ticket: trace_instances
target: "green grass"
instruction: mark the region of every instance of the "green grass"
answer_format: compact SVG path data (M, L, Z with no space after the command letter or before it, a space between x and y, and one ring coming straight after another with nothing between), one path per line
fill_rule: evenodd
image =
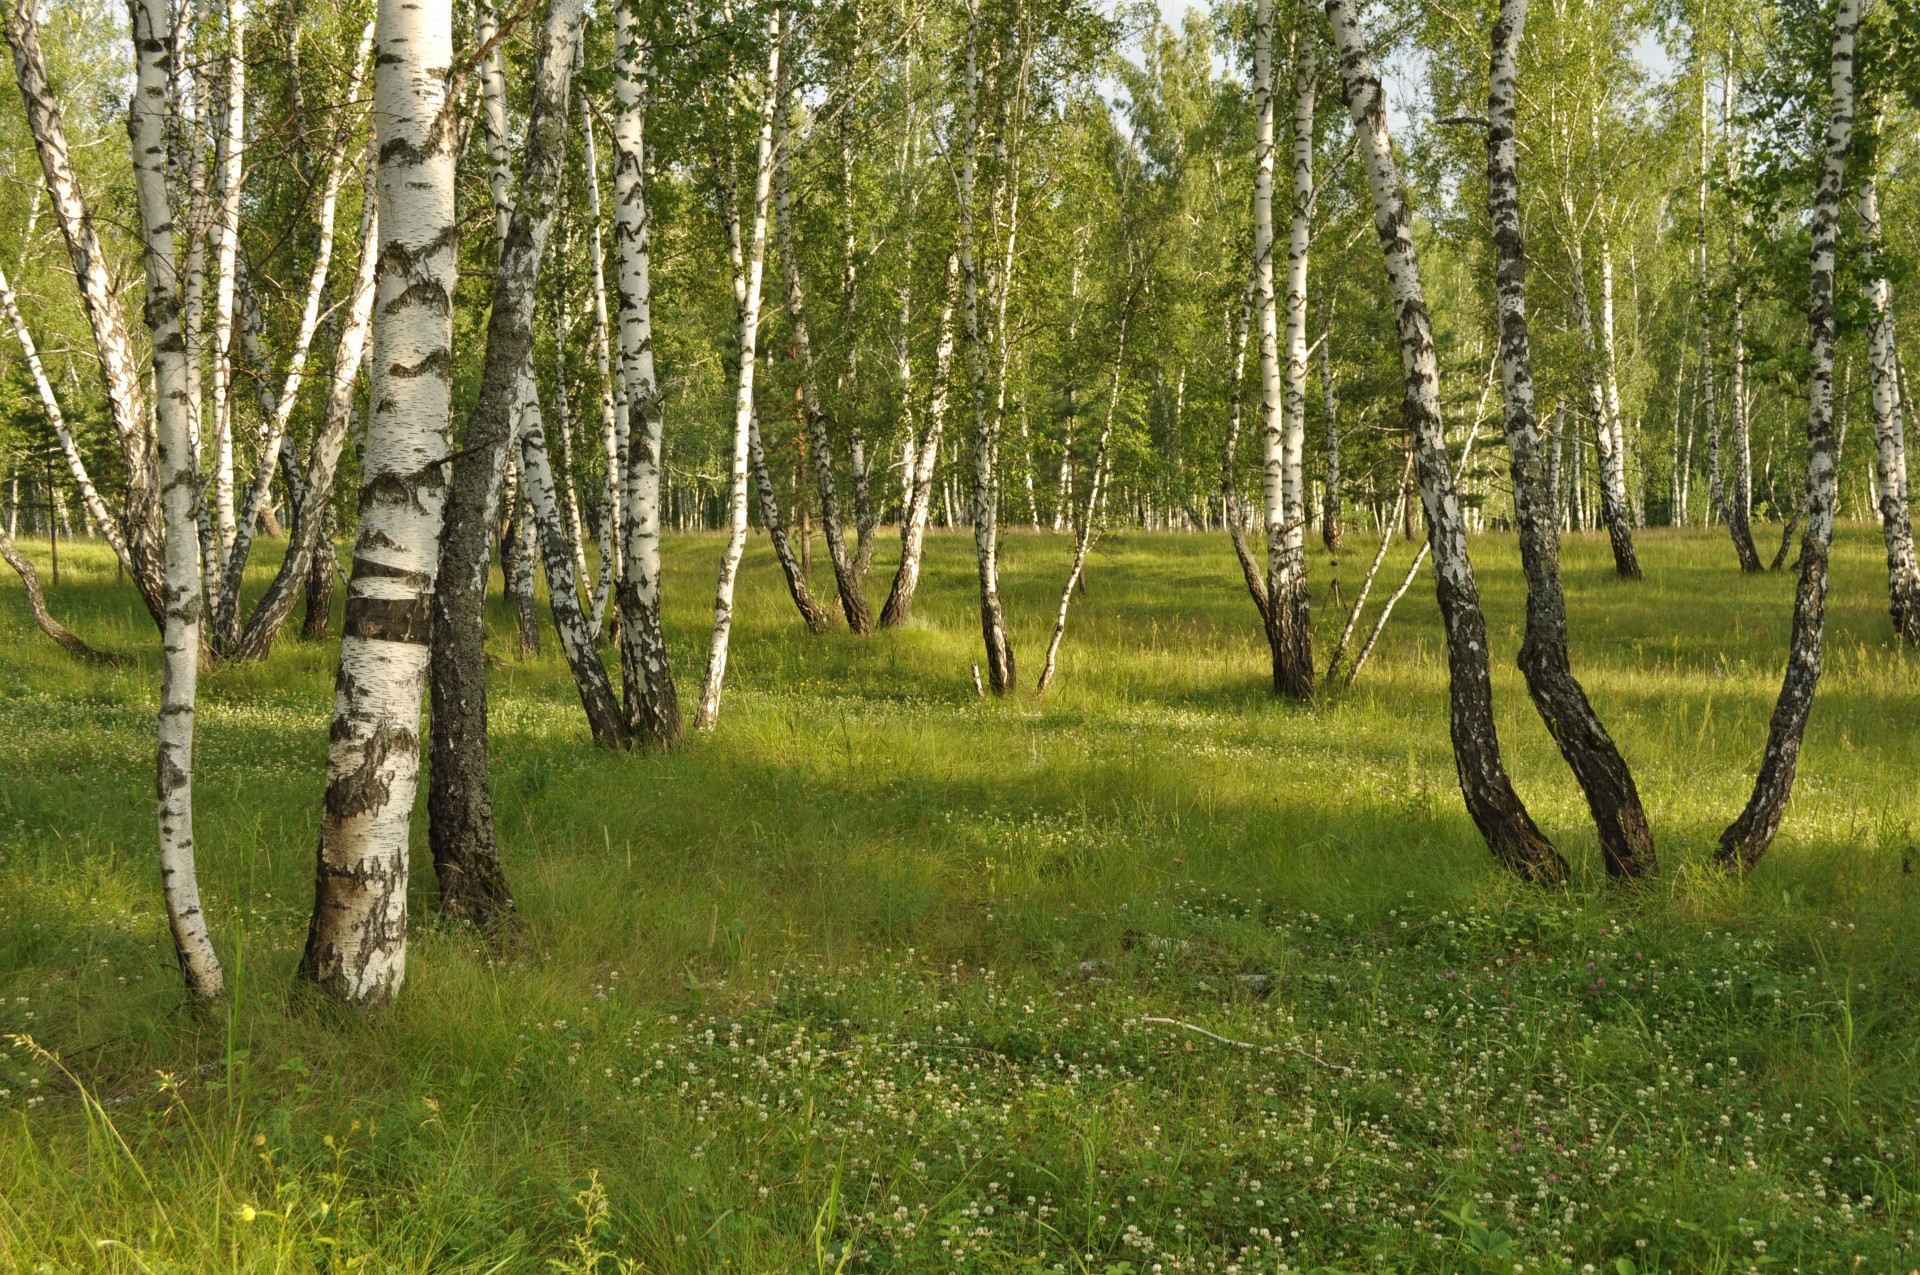
M1644 533L1645 583L1613 580L1601 537L1567 547L1576 666L1638 775L1664 857L1662 878L1637 892L1607 885L1577 792L1513 674L1521 588L1511 539L1478 539L1507 759L1535 815L1577 866L1571 889L1535 892L1498 875L1459 805L1446 738L1443 653L1429 584L1415 587L1357 687L1306 708L1271 701L1260 642L1223 538L1113 534L1097 548L1050 697L978 701L970 540L935 536L916 622L900 634L804 636L760 540L745 571L721 729L667 758L594 751L559 654L515 662L505 611L494 613L495 808L528 936L509 952L436 922L423 816L417 820L410 975L397 1009L375 1023L343 1020L294 993L317 830L334 647L283 640L270 662L203 677L196 790L201 884L233 993L210 1014L183 1005L159 904L150 793L158 653L144 613L98 549L64 551L55 610L88 639L128 657L119 672L81 668L31 630L15 586L0 583L0 1027L38 1043L0 1043L0 1270L223 1271L1712 1271L1901 1271L1920 1266L1920 950L1912 847L1920 659L1891 647L1876 533L1842 530L1820 695L1783 834L1747 882L1704 868L1713 840L1745 799L1780 675L1792 580L1739 577L1722 533ZM1008 604L1030 688L1070 545L1021 533L1007 545ZM668 628L685 697L699 676L718 540L671 542ZM1370 545L1341 566L1349 595Z

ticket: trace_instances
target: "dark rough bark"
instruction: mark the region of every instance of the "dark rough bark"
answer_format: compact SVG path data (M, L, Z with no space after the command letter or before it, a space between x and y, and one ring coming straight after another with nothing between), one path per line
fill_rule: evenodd
M1458 778L1467 809L1497 861L1527 880L1544 883L1565 881L1568 866L1527 813L1501 761L1494 719L1485 621L1467 548L1465 524L1446 450L1439 408L1438 362L1419 273L1411 216L1392 152L1382 90L1350 0L1327 0L1350 111L1360 138L1375 208L1375 223L1392 284L1404 381L1403 416L1412 440L1422 500L1430 530L1437 598L1447 635L1451 732Z
M1860 20L1859 0L1838 0L1831 56L1831 104L1825 156L1813 207L1809 307L1812 373L1808 423L1809 451L1805 500L1807 512L1787 666L1752 795L1739 817L1722 833L1717 859L1723 864L1743 870L1753 867L1766 852L1784 815L1821 670L1824 609L1837 483L1836 443L1833 402L1834 349L1836 336L1835 269L1839 209L1850 155L1854 104L1854 47Z
M554 0L542 35L536 89L529 119L518 195L499 253L479 396L452 464L435 593L431 672L430 841L444 911L471 922L489 924L512 915L513 901L499 862L488 776L487 705L484 640L488 559L510 447L523 423L522 378L531 359L536 284L551 227L567 146L567 105L581 0Z
M118 665L117 658L92 647L51 616L35 571L28 559L19 552L10 536L0 526L0 556L20 577L35 624L51 639L71 654L85 661L109 665Z
M331 558L323 555L322 559L311 566L305 574L305 594L301 637L305 640L324 640L330 632L335 576ZM322 511L321 539L325 541L333 535L334 516L330 506Z
M1565 600L1559 569L1559 531L1540 451L1525 300L1525 251L1520 210L1514 117L1516 67L1528 0L1504 0L1493 32L1488 119L1488 207L1497 253L1498 311L1507 439L1522 560L1527 582L1526 623L1519 663L1535 706L1586 796L1610 875L1637 878L1655 871L1657 863L1652 834L1631 773L1570 668Z

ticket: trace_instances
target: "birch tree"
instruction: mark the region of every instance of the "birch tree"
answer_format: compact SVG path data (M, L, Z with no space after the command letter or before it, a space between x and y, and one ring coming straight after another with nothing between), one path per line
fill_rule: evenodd
M221 996L225 978L209 937L194 866L193 787L197 680L201 643L202 598L195 510L199 490L187 430L185 349L180 327L173 217L166 186L167 101L174 49L171 12L162 0L134 0L130 6L137 75L127 117L144 251L146 319L152 336L156 458L164 518L165 618L162 637L163 665L156 776L161 879L175 951L189 995L204 1000Z
M1521 221L1515 115L1518 54L1527 12L1527 0L1503 0L1492 38L1487 150L1488 210L1496 249L1500 353L1515 516L1527 586L1525 634L1518 659L1534 704L1585 794L1610 875L1635 878L1653 871L1656 861L1651 831L1631 773L1570 668L1565 599L1559 571L1559 534L1540 451L1525 292L1526 253Z
M377 186L380 211L371 406L361 458L360 521L336 681L313 915L299 974L333 996L368 1010L388 1005L399 992L405 975L409 826L418 782L421 702L430 655L432 605L446 492L452 352L452 300L457 266L454 197L457 136L450 111L453 64L452 11L449 1L380 0L377 13L373 123L381 145Z
M525 398L522 382L532 358L536 287L552 226L566 150L572 73L583 0L551 0L537 51L534 91L518 188L499 249L480 392L452 465L439 544L439 566L432 598L430 840L444 910L479 925L494 924L511 915L514 903L499 858L489 779L484 638L488 559L510 447L515 439Z
M1870 399L1874 423L1877 500L1888 566L1890 611L1895 635L1908 645L1920 644L1920 565L1916 561L1909 502L1905 433L1900 411L1901 398L1894 333L1891 284L1880 262L1882 250L1878 189L1872 173L1860 183L1855 205L1861 222L1869 320Z
M1391 147L1383 91L1350 0L1326 0L1335 45L1375 209L1375 223L1393 293L1405 390L1401 411L1412 440L1422 502L1428 524L1438 602L1447 635L1451 734L1457 774L1468 811L1498 861L1525 879L1544 883L1565 880L1568 866L1533 821L1514 789L1501 759L1494 720L1485 622L1466 542L1466 532L1438 409L1439 371L1412 230L1411 215Z
M1721 835L1717 859L1741 871L1752 868L1765 854L1784 816L1821 670L1824 613L1837 486L1833 388L1836 331L1835 284L1839 216L1851 151L1854 110L1855 45L1861 16L1860 0L1837 0L1829 72L1830 103L1824 156L1812 207L1809 320L1812 367L1808 414L1808 459L1804 498L1807 511L1786 670L1753 791L1742 813Z
M680 712L661 619L661 479L664 424L663 398L655 373L651 289L651 232L645 182L645 141L647 52L631 5L622 4L616 12L615 81L615 240L618 262L620 370L630 423L628 464L621 479L624 495L625 518L615 521L624 544L618 586L624 702L627 725L635 738L662 748L675 746L681 738Z

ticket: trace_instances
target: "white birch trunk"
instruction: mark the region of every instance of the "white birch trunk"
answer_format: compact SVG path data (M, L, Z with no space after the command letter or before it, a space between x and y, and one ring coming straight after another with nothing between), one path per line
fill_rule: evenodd
M300 973L336 997L370 1009L392 1002L405 979L408 836L418 779L421 703L429 657L431 605L446 490L452 357L452 302L457 264L454 133L447 116L454 59L450 0L380 0L377 15L373 120L381 147L378 177L380 244L372 351L372 406L362 450L361 517L337 676L313 914Z
M768 58L761 91L751 229L746 255L738 329L739 370L737 375L729 495L729 534L716 587L715 612L704 679L695 715L695 729L710 731L717 725L730 637L735 582L747 535L747 486L751 430L754 422L754 379L772 173L774 115L778 100L783 23L778 5L768 15Z
M1890 281L1878 265L1881 231L1877 185L1870 174L1863 182L1855 201L1862 225L1867 282L1864 289L1870 309L1868 332L1872 412L1874 421L1876 489L1888 566L1890 611L1896 635L1909 645L1920 644L1920 577L1911 525L1905 435L1900 409L1900 394Z
M211 386L214 415L214 513L220 561L224 566L237 536L234 479L233 358L234 315L241 198L245 159L244 118L246 71L244 44L246 15L243 0L231 0L229 11L229 41L226 84L227 98L220 147L221 193L216 224L215 334Z
M166 107L172 55L171 14L163 0L134 0L131 8L137 74L128 123L145 251L146 313L153 341L157 452L166 521L165 546L166 617L163 635L163 673L157 759L158 826L162 885L177 958L189 993L203 999L219 996L225 984L210 940L195 875L192 792L195 713L202 604L194 505L199 491L187 435L185 356L179 321L179 299L171 209L166 190Z
M1831 102L1824 158L1812 208L1809 317L1812 373L1809 397L1806 517L1787 666L1753 792L1741 815L1723 832L1717 857L1722 863L1747 870L1765 854L1784 816L1791 792L1804 732L1820 676L1825 602L1837 483L1837 463L1833 393L1834 351L1836 339L1835 280L1839 216L1852 144L1855 44L1860 21L1860 0L1838 0L1830 64Z
M615 241L618 260L620 372L630 425L627 466L612 489L615 536L621 543L619 578L624 706L628 728L636 738L659 747L673 747L681 739L680 711L661 618L661 486L664 434L663 402L654 362L651 304L651 234L645 186L645 137L647 50L641 40L638 15L625 5L616 14L615 89ZM594 176L594 247L600 351L605 359L607 324L603 288L600 283L597 175ZM611 423L611 381L602 405ZM609 453L610 470L617 455Z

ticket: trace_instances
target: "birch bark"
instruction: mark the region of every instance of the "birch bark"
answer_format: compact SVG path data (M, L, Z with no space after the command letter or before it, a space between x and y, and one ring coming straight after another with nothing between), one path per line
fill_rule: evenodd
M628 466L623 476L625 518L615 524L624 548L618 589L624 705L628 727L637 740L666 749L681 742L680 710L661 618L661 478L663 467L663 399L655 372L651 302L651 231L645 184L646 50L632 6L621 5L617 13L614 90L618 113L615 125L615 244L618 261L620 369L630 423ZM597 316L604 344L605 318Z
M1522 226L1515 121L1517 66L1528 0L1503 0L1493 32L1488 113L1488 209L1497 255L1498 319L1507 444L1521 554L1527 585L1527 611L1519 662L1534 704L1585 794L1610 875L1629 878L1647 875L1657 866L1652 835L1633 777L1570 667L1565 599L1559 568L1559 535L1540 452L1525 294L1526 257ZM1608 376L1611 381L1611 320L1603 323L1608 332Z
M1863 231L1865 290L1870 312L1868 335L1872 409L1874 422L1876 486L1888 567L1890 612L1896 636L1909 645L1920 644L1920 567L1917 563L1910 513L1905 433L1900 411L1901 395L1896 363L1891 285L1880 265L1881 231L1877 185L1870 174L1863 182L1855 200Z
M165 549L154 435L149 427L143 374L128 331L119 288L104 257L90 209L79 187L61 115L40 44L36 0L7 0L3 15L21 98L50 201L60 223L93 337L125 475L126 493L122 525L130 560L129 573L158 628L165 628L167 605L162 559Z
M1855 43L1860 22L1860 0L1838 0L1829 73L1831 103L1823 164L1812 208L1809 317L1812 373L1809 397L1806 517L1787 666L1753 792L1741 815L1722 833L1717 859L1742 871L1753 867L1765 853L1783 818L1821 669L1824 610L1837 483L1833 395L1834 351L1836 336L1835 281L1838 222L1852 142Z
M782 87L780 67L783 25L780 7L773 7L767 21L768 53L761 93L751 231L739 286L738 356L729 500L729 536L722 560L715 598L715 613L703 683L695 714L694 728L710 732L717 724L729 647L736 578L747 535L747 479L755 428L754 385L768 214L772 176L774 114Z
M245 170L244 116L246 79L245 40L246 10L241 0L230 0L225 108L218 160L222 184L216 223L215 327L211 385L214 413L214 518L219 550L217 557L223 568L237 536L234 484L233 345L241 196Z
M945 295L937 331L935 361L925 427L916 450L909 431L909 487L901 521L902 554L880 620L881 627L902 628L909 618L921 571L925 533L931 511L934 476L949 405L948 391L955 343L954 317L959 264L957 251L947 257ZM912 371L905 355L905 340L903 335L901 363L903 384Z
M794 232L789 158L791 96L784 88L777 108L774 166L774 213L791 339L798 368L801 413L810 445L820 500L820 513L841 604L852 633L865 634L873 630L873 615L864 597L854 559L845 543L827 415L820 398L805 308L805 295Z
M164 552L166 601L156 776L161 880L176 954L189 995L202 999L217 997L225 990L223 974L209 936L195 875L192 790L195 707L201 640L202 599L194 505L199 493L187 432L185 347L181 332L172 212L166 190L166 118L173 49L172 14L163 0L134 0L130 6L136 62L135 90L129 105L128 124L144 250L146 319L152 335L157 459L165 520Z
M518 189L499 248L479 394L452 462L439 543L438 571L432 596L429 838L444 911L474 924L491 925L512 917L513 901L499 858L488 771L485 605L489 560L507 461L528 398L523 382L531 365L536 294L565 163L571 80L583 0L552 0L536 53L535 83ZM562 583L549 576L550 593Z
M1568 867L1527 813L1501 761L1493 713L1486 628L1467 547L1465 527L1446 450L1438 403L1438 364L1419 271L1409 208L1392 152L1383 93L1350 0L1326 0L1351 112L1358 133L1375 209L1375 223L1393 290L1405 387L1403 412L1412 439L1422 500L1427 517L1437 593L1448 641L1451 730L1458 778L1469 813L1498 861L1531 882L1564 881Z
M338 669L312 919L299 973L331 995L367 1010L386 1006L397 996L405 977L408 835L418 779L421 700L429 662L433 596L446 491L451 385L452 301L457 263L455 120L448 87L454 63L451 0L378 0L373 121L379 141L378 187L380 248L376 278L371 409L361 456L360 520Z
M1268 370L1265 359L1266 333L1263 325L1263 392L1278 392L1267 404L1268 466L1278 462L1279 523L1273 521L1274 505L1269 504L1268 543L1269 632L1275 692L1298 700L1312 697L1314 680L1310 602L1306 572L1305 540L1307 517L1303 477L1307 358L1307 279L1313 197L1314 118L1318 87L1317 49L1311 30L1302 30L1297 38L1298 53L1294 74L1292 201L1287 266L1286 317L1286 356L1283 381L1278 385L1279 369ZM1272 288L1269 268L1268 305Z

